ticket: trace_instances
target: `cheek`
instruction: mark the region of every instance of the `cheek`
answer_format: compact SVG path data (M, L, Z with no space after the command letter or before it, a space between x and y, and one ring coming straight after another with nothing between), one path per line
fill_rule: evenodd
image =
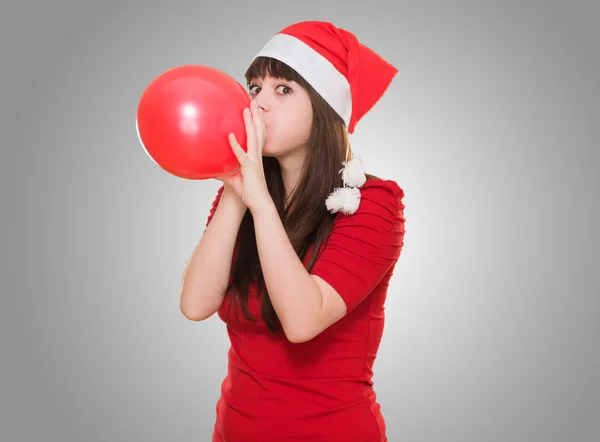
M312 123L312 115L303 114L295 110L278 116L279 118L272 120L267 130L267 137L278 142L286 145L290 144L295 145L306 142L310 134Z
M296 109L289 113L289 117L287 123L290 131L297 140L302 142L306 142L310 134L312 123L312 112L308 109L302 108L300 109Z
M299 130L307 139L309 135L312 127L312 113L306 111L303 115L299 116L300 117L296 120L299 126Z
M307 121L304 119L297 118L288 120L286 125L279 128L279 139L288 147L293 148L306 143L310 135L311 125L311 121Z

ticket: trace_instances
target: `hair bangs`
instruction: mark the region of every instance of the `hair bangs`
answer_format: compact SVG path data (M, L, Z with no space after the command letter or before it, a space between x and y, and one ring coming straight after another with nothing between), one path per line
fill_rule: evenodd
M294 81L305 85L304 79L293 69L282 61L268 57L257 57L248 68L245 74L245 78L248 84L254 79L267 77L267 75L278 79L284 79L288 81Z

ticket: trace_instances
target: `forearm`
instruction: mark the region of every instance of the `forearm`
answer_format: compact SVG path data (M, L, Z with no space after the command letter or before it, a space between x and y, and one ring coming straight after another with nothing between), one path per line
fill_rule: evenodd
M187 318L194 320L200 320L205 319L214 313L221 305L230 276L233 253L237 234L246 209L242 202L233 194L233 190L225 189L218 204L212 219L201 238L187 264L182 277L181 286L180 309Z
M257 246L261 267L271 302L279 318L286 335L291 341L302 340L305 335L311 331L315 318L322 307L322 298L319 288L306 269L304 265L297 255L283 227L275 206L269 206L253 214Z

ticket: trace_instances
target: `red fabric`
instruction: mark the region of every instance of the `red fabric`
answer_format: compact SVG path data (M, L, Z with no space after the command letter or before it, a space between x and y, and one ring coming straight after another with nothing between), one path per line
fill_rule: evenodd
M207 228L209 224L213 217L215 213L222 194L224 190L224 185L222 185L218 190L215 198L213 201L206 224Z
M384 328L384 306L389 282L402 249L404 236L403 191L394 181L375 179L367 182L361 189L361 203L354 215L337 214L332 231L311 273L324 279L338 291L348 307L347 315L310 341L298 344L291 343L283 336L273 336L262 322L260 315L260 301L252 290L249 300L250 311L260 322L250 322L239 312L237 321L226 296L218 314L225 323L231 344L228 354L228 372L221 386L221 396L217 402L213 441L236 442L285 442L289 441L336 442L387 442L386 425L373 387L372 370ZM220 194L214 201L207 224L214 213Z

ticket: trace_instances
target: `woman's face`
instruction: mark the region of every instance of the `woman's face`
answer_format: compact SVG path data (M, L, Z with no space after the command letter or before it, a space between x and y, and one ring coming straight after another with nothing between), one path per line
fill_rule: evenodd
M249 88L250 96L263 111L263 117L266 129L265 144L263 148L263 156L270 157L281 157L305 148L310 134L313 115L310 97L307 90L295 82L268 76L260 79L253 79L250 83Z

